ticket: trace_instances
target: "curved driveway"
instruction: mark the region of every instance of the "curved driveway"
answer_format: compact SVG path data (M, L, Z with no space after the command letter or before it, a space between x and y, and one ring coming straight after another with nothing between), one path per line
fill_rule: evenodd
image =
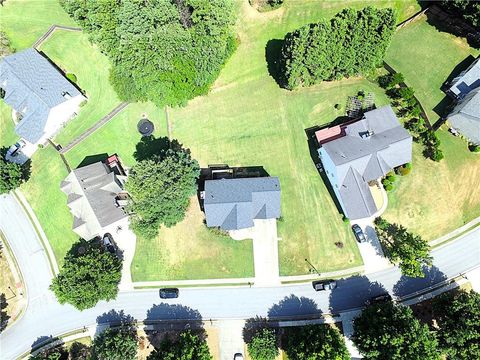
M432 252L434 259L434 266L424 279L410 279L402 277L398 268L392 268L366 276L358 276L338 281L338 288L332 292L314 292L309 284L258 288L190 288L181 289L179 298L166 304L159 299L157 290L143 290L121 292L115 301L99 303L96 307L83 312L78 311L69 305L60 305L48 289L52 275L44 252L37 236L22 210L12 196L0 197L0 225L10 244L22 270L28 293L28 307L24 316L0 335L0 353L2 359L13 359L28 350L38 337L63 334L71 330L94 324L98 316L113 309L122 310L139 320L147 319L147 313L151 308L149 319L190 319L194 318L213 319L238 318L245 319L257 316L269 316L273 318L289 317L330 312L334 313L361 306L367 298L386 290L398 296L406 295L462 273L480 265L480 228L473 232Z

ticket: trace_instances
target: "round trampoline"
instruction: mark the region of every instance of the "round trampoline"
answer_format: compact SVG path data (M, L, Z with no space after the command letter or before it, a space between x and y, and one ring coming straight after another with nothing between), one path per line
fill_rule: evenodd
M154 130L154 125L151 121L146 118L144 118L139 121L137 125L137 128L139 132L142 136L149 136L153 134Z

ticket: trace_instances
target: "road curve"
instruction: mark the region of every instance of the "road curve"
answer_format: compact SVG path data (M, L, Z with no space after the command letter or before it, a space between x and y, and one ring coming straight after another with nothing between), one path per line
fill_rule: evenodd
M54 336L63 334L71 330L94 324L99 316L113 309L118 311L123 310L138 320L185 319L214 319L237 318L247 319L256 316L268 316L277 318L327 313L334 313L361 306L368 297L378 294L386 290L398 296L403 296L428 287L445 279L453 277L480 265L480 228L432 252L434 265L422 280L402 277L398 268L392 268L366 276L357 276L338 281L338 288L331 292L314 292L310 284L259 288L189 288L181 289L179 299L163 302L159 299L157 290L145 290L121 292L115 301L101 302L94 308L81 312L68 305L60 305L48 289L52 277L45 254L42 250L40 241L25 215L12 196L1 196L0 201L0 227L6 235L21 268L25 280L29 298L28 306L23 317L0 335L0 357L7 360L14 359L28 350L37 338L44 336Z

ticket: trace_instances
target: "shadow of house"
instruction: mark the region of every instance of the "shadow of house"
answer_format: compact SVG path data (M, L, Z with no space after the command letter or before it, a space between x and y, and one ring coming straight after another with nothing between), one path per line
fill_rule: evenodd
M265 58L267 65L267 69L269 74L281 88L285 88L286 83L281 67L280 58L281 60L281 51L284 43L284 39L272 39L267 42L265 49Z
M356 276L346 279L342 279L336 280L337 284L337 287L331 291L329 298L329 308L331 313L335 314L345 310L361 307L364 307L367 301L374 297L387 293L386 289L380 282L372 282L365 276Z
M100 153L102 154L97 154L88 156L83 159L77 166L76 168L79 168L93 164L101 161L102 162L106 161L109 155L106 153Z
M155 303L147 312L146 318L144 321L145 327L145 331L150 342L156 349L165 337L168 337L174 340L182 332L186 330L190 330L202 339L206 338L205 330L203 328L203 324L202 317L199 311L179 304L173 304L161 303L157 305Z
M410 277L402 275L399 281L394 285L393 290L394 295L401 298L406 297L420 290L428 288L437 285L441 285L446 279L447 281L447 276L436 266L429 267L431 268L425 267L422 269L425 276L423 277Z
M273 305L268 311L268 320L281 320L285 318L292 319L292 318L305 319L319 318L322 313L315 301L309 298L303 297L298 297L292 294L283 299L278 303Z
M197 194L198 201L201 211L204 211L203 200L203 193L205 189L205 181L210 180L242 178L266 177L270 176L266 170L261 166L230 167L226 164L212 164L205 168L200 168L200 176L197 180L198 191Z

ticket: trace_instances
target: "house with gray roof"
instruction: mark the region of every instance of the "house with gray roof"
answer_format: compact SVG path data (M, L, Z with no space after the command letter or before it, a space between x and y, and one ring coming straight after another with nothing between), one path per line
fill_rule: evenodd
M480 87L480 55L467 69L463 71L456 77L452 80L451 85L447 92L451 96L456 99L460 100L464 98L473 90Z
M100 161L74 170L61 182L60 187L63 192L67 195L67 204L73 216L73 221L72 230L82 238L88 240L98 236L102 236L106 233L114 232L117 227L128 227L128 221L127 214L124 208L127 201L127 195L123 189L126 177L116 156L112 156L105 162Z
M320 130L315 133L319 146L318 152L325 172L346 217L352 220L356 220L370 217L376 214L378 210L371 192L369 183L374 182L383 177L393 169L411 161L412 157L412 137L402 126L390 106L385 106L380 108L366 112L361 119L336 126Z
M453 110L448 116L448 121L451 126L475 144L480 145L480 86L478 88L472 91L458 103Z
M14 130L22 139L31 144L43 144L49 138L56 134L67 121L75 115L79 108L80 103L86 99L78 89L64 77L62 73L46 58L35 49L30 48L5 57L0 61L0 86L4 92L4 101L15 111L18 122Z
M205 180L205 189L203 195L204 200L203 204L206 217L206 222L208 227L218 227L226 231L243 229L253 227L255 219L272 219L281 217L280 200L280 185L278 177L256 177L254 178L238 178L211 180Z

